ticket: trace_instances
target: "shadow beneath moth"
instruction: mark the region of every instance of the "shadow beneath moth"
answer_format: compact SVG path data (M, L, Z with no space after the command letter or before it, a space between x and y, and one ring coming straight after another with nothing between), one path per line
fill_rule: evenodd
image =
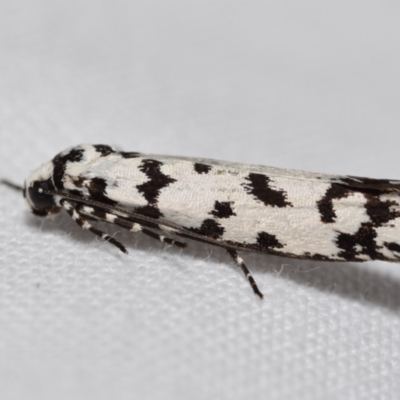
M4 180L0 182L22 192L32 212L41 217L58 214L63 208L79 226L114 245L123 252L128 252L123 244L92 225L91 221L104 221L125 228L133 233L140 232L158 241L183 248L187 244L172 238L171 234L225 248L237 265L241 268L257 296L264 298L238 251L272 254L286 257L324 261L357 261L380 260L400 263L400 181L331 175L206 159L157 155L118 151L109 146L84 144L65 150L30 174L23 188Z

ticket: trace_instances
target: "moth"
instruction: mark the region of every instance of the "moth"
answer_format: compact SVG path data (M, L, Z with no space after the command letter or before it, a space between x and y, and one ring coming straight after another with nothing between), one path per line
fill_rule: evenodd
M126 229L133 233L140 232L156 240L182 248L186 246L184 239L191 239L225 248L244 273L256 295L263 297L238 251L273 254L278 256L325 261L355 261L382 260L400 263L400 181L331 175L206 159L191 158L118 151L107 145L82 144L65 150L32 172L22 188L5 180L1 182L21 191L34 215L42 217L58 214L63 208L81 228L88 230L126 253L126 248L119 241L92 225L92 221L104 221Z

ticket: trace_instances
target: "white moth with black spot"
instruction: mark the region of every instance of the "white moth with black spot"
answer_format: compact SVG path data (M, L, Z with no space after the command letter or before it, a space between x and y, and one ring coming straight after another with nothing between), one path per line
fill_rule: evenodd
M170 238L170 234L219 246L225 248L245 274L256 294L263 297L237 250L324 261L354 261L383 260L400 263L400 181L329 175L308 172L210 160L116 151L107 145L84 145L68 149L30 174L23 189L6 181L2 182L22 191L33 213L40 216L54 215L64 209L81 228L88 230L126 252L125 248L120 242L92 226L90 220L105 221L127 229L134 233L141 232L162 242L184 248L186 243Z

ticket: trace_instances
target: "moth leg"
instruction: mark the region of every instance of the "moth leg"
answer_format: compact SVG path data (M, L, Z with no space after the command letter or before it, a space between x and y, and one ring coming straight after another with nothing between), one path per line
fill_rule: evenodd
M237 254L236 250L232 249L227 249L227 253L228 252L235 262L242 270L249 282L253 290L256 295L263 299L263 295L258 288L258 287L255 281L250 272L244 263L243 259Z
M156 233L143 227L140 224L134 223L140 227L141 232L148 236L161 242L176 246L180 248L184 248L188 245L187 244L183 242L177 241L168 237Z
M59 202L67 212L76 223L84 230L88 230L97 236L106 241L112 244L122 251L123 253L127 253L126 248L119 242L104 232L92 226L85 216L80 213L71 203L64 199Z
M133 233L140 232L148 236L161 242L176 246L180 248L185 248L187 244L156 233L144 227L138 222L133 222L128 219L121 216L106 212L97 208L84 205L86 206L82 206L81 210L84 214L106 222L112 223L128 230Z

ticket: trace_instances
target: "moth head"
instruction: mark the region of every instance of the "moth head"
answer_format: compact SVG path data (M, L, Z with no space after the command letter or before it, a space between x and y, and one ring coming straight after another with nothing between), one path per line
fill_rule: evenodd
M55 190L52 180L53 166L52 162L50 162L45 164L33 171L25 182L23 194L33 214L44 217L46 216L58 214L61 209L56 199L56 196L47 192Z

